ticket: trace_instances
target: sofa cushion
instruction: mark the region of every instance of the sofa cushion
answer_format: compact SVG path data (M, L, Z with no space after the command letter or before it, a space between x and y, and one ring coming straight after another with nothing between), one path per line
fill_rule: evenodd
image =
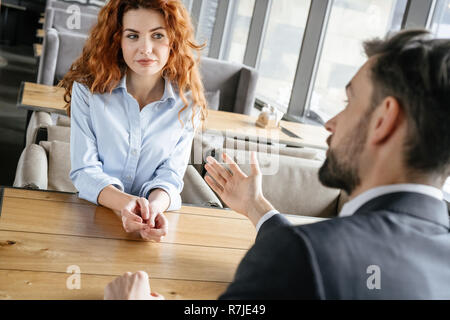
M30 119L26 132L26 146L36 143L36 139L38 130L41 128L45 128L51 125L52 123L51 117L49 113L40 111L34 111Z
M47 129L48 137L47 141L57 141L70 142L70 127L62 126L48 126Z
M184 181L184 187L181 193L182 202L185 204L216 207L222 208L221 202L192 165L188 165L183 181Z
M70 144L66 142L58 141L43 141L39 143L47 151L48 159L48 190L60 191L67 192L71 192L75 193L77 191L73 185L69 176L70 172Z
M15 178L13 185L15 187L22 188L41 189L46 190L48 185L47 170L47 156L45 150L41 146L34 144L29 144L23 151L20 157L16 171Z
M70 117L64 115L60 115L57 117L56 124L58 126L70 127Z

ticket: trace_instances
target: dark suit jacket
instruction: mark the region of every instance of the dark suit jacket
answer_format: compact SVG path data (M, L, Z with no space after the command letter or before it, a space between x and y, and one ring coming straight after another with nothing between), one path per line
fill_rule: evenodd
M291 226L287 220L280 215L276 215L263 224L252 247L239 265L235 278L226 291L220 298L225 299L450 299L450 248L449 217L446 203L420 193L400 192L380 196L364 204L353 216L333 219L318 223L301 226Z

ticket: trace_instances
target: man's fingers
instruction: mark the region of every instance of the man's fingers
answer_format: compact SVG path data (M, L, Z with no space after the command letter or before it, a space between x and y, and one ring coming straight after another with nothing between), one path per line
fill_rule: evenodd
M222 156L224 160L228 165L233 174L233 175L237 175L245 177L247 177L245 174L235 162L228 154L224 153L223 152Z
M208 164L219 174L223 177L226 181L232 178L233 176L230 172L215 159L212 157L208 157L207 160Z
M252 175L260 175L261 173L259 163L258 161L256 152L251 152L251 167Z
M213 180L210 176L206 175L205 178L205 180L207 183L212 189L215 192L220 196L222 193L223 192L223 188L219 185L218 185L216 181Z
M223 176L210 164L206 164L205 167L205 168L212 178L223 188L224 186L227 182Z

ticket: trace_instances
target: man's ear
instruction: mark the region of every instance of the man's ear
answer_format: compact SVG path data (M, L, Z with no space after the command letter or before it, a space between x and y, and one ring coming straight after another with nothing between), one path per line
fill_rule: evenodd
M370 137L370 142L373 144L379 144L384 142L392 136L398 129L403 119L403 114L402 109L397 99L393 97L386 97L378 108L374 111L373 116L374 125L372 128L372 133Z

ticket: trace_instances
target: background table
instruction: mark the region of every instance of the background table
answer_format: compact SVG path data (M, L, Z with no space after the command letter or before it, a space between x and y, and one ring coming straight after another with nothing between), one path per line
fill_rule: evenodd
M289 130L299 136L300 138L290 136L285 133L279 128L268 129L257 127L255 124L257 117L253 117L246 115L222 111L208 110L208 119L204 126L204 130L221 134L229 133L240 139L248 139L254 141L262 140L270 142L274 141L278 143L301 147L310 147L322 149L327 149L326 139L329 135L325 128L306 124L285 121L281 121L281 126ZM22 83L17 103L18 107L24 108L30 110L38 110L63 114L67 114L66 104L63 97L66 89L58 87L26 82Z
M128 271L132 272L143 270L149 273L152 290L161 293L167 299L216 299L226 288L232 280L238 264L253 243L256 234L253 226L246 218L230 210L183 206L180 211L166 213L170 225L168 236L160 243L145 242L134 236L124 232L119 219L111 210L81 200L74 194L6 188L0 188L0 299L102 299L104 287L116 277ZM71 275L66 269L74 264L81 269L81 290L67 290L66 281ZM317 222L324 219L290 216L290 220L296 224Z
M321 149L327 149L326 139L329 135L325 128L306 124L284 121L280 121L280 126L285 128L300 137L292 137L283 132L280 128L261 128L256 126L257 117L222 111L208 110L208 117L204 127L205 131L213 131L230 134L242 140L275 142L277 143L300 147L309 147Z

